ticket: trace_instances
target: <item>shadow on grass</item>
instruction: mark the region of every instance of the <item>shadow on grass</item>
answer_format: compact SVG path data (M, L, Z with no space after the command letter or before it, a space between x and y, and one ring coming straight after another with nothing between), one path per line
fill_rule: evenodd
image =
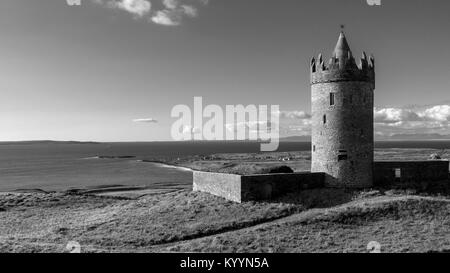
M324 188L319 189L315 189L305 190L299 193L289 194L266 202L275 203L280 203L298 205L302 205L305 209L318 208L328 208L344 204L349 202L353 200L355 196L359 194L359 191L344 189Z

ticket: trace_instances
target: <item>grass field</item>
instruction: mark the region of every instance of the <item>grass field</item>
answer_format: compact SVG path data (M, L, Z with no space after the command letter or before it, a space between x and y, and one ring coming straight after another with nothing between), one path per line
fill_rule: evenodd
M0 193L0 252L68 252L67 244L72 241L79 242L82 252L368 252L367 246L370 241L378 242L383 252L450 252L450 196L442 192L418 192L411 190L368 189L364 191L353 191L341 189L320 189L304 191L300 194L288 196L269 202L250 202L239 204L203 193L171 189L155 191L141 189L121 192L87 191L8 193ZM184 159L169 163L203 169L242 173L253 173L277 164L290 166L296 171L309 164L308 153L292 153L218 155L201 159ZM426 159L434 150L383 150L376 153L377 159Z

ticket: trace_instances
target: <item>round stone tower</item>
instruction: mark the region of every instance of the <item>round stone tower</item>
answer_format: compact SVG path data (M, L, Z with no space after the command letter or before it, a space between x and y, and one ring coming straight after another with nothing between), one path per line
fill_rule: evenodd
M341 32L333 55L327 65L320 54L317 60L313 58L311 63L312 115L312 164L311 171L325 173L327 186L338 187L364 188L372 186L373 181L374 117L373 118L375 81L374 59L371 55L369 60L364 52L359 65L357 65L348 44L345 35Z

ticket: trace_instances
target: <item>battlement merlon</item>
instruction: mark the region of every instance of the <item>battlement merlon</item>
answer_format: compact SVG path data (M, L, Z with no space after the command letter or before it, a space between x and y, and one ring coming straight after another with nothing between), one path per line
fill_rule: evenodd
M343 32L341 32L332 57L326 65L321 54L319 54L318 59L312 58L310 66L311 72L311 84L348 81L360 81L372 83L375 89L375 61L373 56L368 57L364 51L358 65L357 65L349 46L345 36Z

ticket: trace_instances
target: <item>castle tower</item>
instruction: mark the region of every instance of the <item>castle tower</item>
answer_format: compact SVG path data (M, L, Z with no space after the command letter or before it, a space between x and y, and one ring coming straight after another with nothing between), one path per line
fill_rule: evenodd
M373 115L375 80L374 57L367 58L364 52L358 66L355 61L345 36L341 31L333 56L327 65L320 54L317 60L313 58L311 63L312 115L312 172L322 172L326 174L326 185L334 187L342 187L361 188L373 186L373 159L374 139L373 135L374 129L373 125L374 119Z

